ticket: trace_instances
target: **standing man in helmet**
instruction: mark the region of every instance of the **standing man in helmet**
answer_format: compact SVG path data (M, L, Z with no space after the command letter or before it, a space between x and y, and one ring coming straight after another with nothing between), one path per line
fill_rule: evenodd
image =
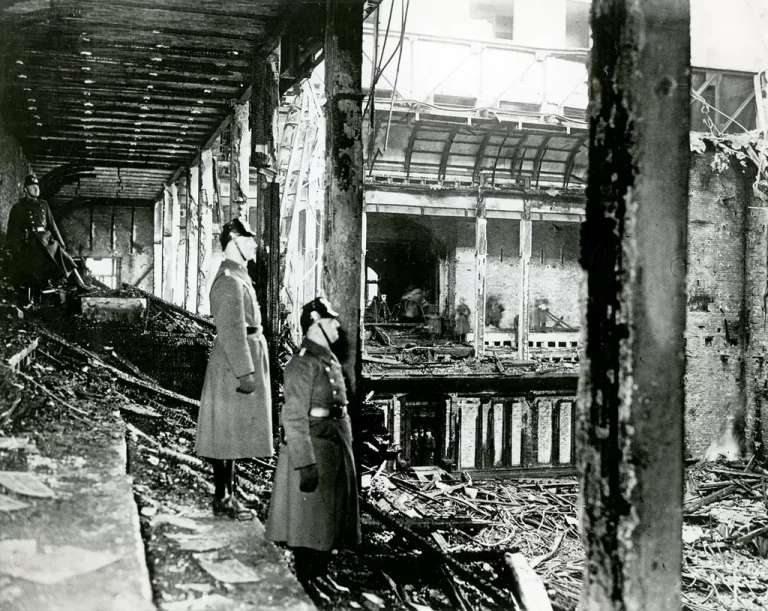
M64 242L47 202L39 198L40 190L38 178L31 173L25 177L25 195L10 210L7 229L7 242L12 259L11 277L14 285L32 288L42 288L51 280L62 278L72 279L82 289L89 289L78 272L76 264L66 250Z
M273 456L271 385L267 344L263 334L261 314L254 289L246 268L247 263L254 258L256 246L253 233L237 218L222 226L220 241L225 256L211 286L210 293L211 312L215 320L217 335L206 371L197 424L196 453L213 464L214 492L212 514L238 520L251 520L254 516L235 496L235 461L240 458Z
M266 538L286 543L294 549L297 575L302 581L325 576L331 549L338 547L354 547L360 542L360 524L351 425L347 410L347 394L341 365L336 355L344 338L337 314L325 298L317 298L304 306L300 319L304 339L300 349L286 366L284 387L285 399L282 415L285 438L280 450L266 528Z

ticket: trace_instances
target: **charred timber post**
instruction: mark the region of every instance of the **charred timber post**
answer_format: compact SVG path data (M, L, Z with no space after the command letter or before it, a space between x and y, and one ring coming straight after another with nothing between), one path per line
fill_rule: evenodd
M170 190L166 185L163 189L163 205L164 211L163 234L163 259L162 263L163 283L163 289L161 297L167 301L171 301L172 297L174 282L174 269L173 264L176 251L176 246L173 242L173 228L177 221L177 212L174 214L173 202Z
M584 542L587 555L583 591L585 610L658 611L681 608L681 595L684 373L685 271L689 148L690 9L688 0L594 0L592 8L593 43L590 72L590 141L586 220L581 239L581 262L587 273L586 342L579 393Z
M230 173L230 199L229 216L228 220L238 217L248 224L248 197L250 192L249 183L250 177L249 172L251 148L251 133L249 125L250 113L249 102L234 104L232 122L230 127L231 133L231 142L229 163Z
M486 204L482 187L478 187L476 206L475 235L476 239L475 260L475 301L474 305L475 313L474 346L475 356L479 357L485 355L485 344L484 340L486 303L487 251L487 221Z
M528 341L530 316L529 312L530 306L530 263L532 251L532 222L531 217L532 203L530 199L526 198L524 204L523 217L520 222L520 252L521 274L521 283L517 330L518 356L519 360L527 360L529 351Z
M180 292L180 286L178 271L178 253L180 241L180 203L177 184L173 182L170 186L170 193L172 216L171 236L170 239L171 251L169 265L169 277L170 291L166 300L174 303L178 300L178 296Z
M214 189L213 158L211 149L202 150L200 157L199 176L200 183L198 215L198 284L196 310L198 314L210 314L210 308L208 290L208 284L212 263L213 211Z
M353 406L357 398L357 384L361 371L361 336L360 313L362 262L363 200L362 107L361 75L362 71L362 36L363 0L327 0L326 28L324 49L325 57L326 125L326 186L323 273L323 285L331 302L339 311L349 336L350 352L347 361L342 363L347 377Z
M187 182L186 249L186 273L185 296L185 307L191 312L197 312L197 293L198 237L198 209L199 187L199 168L195 166L188 169Z
M163 283L163 215L164 211L163 206L163 200L159 198L154 202L154 239L153 262L153 292L157 297L162 297Z
M256 292L262 310L263 320L269 347L270 367L273 372L277 372L279 367L277 338L280 322L279 318L280 264L279 229L280 214L279 203L279 185L277 181L277 156L279 95L280 54L278 50L253 64L253 91L251 99L250 114L252 131L251 144L251 163L258 168L257 199L257 210L256 219L250 219L250 224L257 236ZM276 399L278 390L278 375L271 375L272 393Z

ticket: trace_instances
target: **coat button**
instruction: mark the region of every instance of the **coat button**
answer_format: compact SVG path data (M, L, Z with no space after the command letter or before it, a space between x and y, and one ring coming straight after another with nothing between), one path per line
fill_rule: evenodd
M325 368L326 372L330 372L331 371L330 367L326 366Z
M330 378L329 382L333 384L334 382L335 384L335 380L334 378Z
M332 392L333 395L336 395L337 393L336 389L335 391L334 389Z

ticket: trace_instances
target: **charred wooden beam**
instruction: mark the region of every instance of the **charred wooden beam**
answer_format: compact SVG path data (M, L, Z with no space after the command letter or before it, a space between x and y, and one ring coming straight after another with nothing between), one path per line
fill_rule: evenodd
M185 307L191 312L197 312L198 270L198 227L199 219L198 215L199 195L199 166L194 166L189 168L187 175L186 235L186 261L185 268L186 272L185 293Z
M533 165L533 172L532 183L534 183L538 189L541 169L545 153L546 154L548 145L552 137L547 135L543 140L537 151Z
M489 141L492 135L492 131L488 131L484 135L478 147L475 157L475 162L473 168L473 183L477 184L481 184L481 176L482 164Z
M482 187L478 187L476 198L475 236L475 250L474 265L475 287L473 303L475 312L474 333L474 350L477 358L485 354L485 344L484 340L485 332L487 257L487 227L486 204Z
M249 114L250 106L248 102L235 104L230 131L230 153L229 157L230 179L230 201L229 214L230 218L239 217L248 223L248 198L250 190L250 169L251 135L249 125Z
M208 285L212 262L213 211L214 185L212 151L208 149L202 152L199 168L199 178L200 182L199 193L198 218L198 274L196 312L200 314L210 314L210 307L208 293Z
M521 268L520 295L517 330L518 352L518 358L523 361L527 360L529 352L528 341L530 298L530 263L532 251L532 222L531 217L532 201L526 197L524 204L523 217L520 222L520 264Z
M586 222L583 229L581 260L587 274L586 342L579 402L583 409L580 436L584 540L586 558L582 601L586 610L671 610L681 607L682 512L683 492L684 337L686 297L686 262L690 102L690 1L649 0L640 4L629 0L596 0L592 13L592 58L590 64L590 142Z
M361 273L363 199L362 94L361 84L362 58L360 51L362 43L363 0L344 2L340 0L327 0L325 43L325 86L327 103L326 124L326 172L327 176L323 266L323 284L331 301L339 311L350 340L350 355L342 365L348 378L352 406L358 400L357 381L361 372Z
M585 144L587 140L587 134L576 142L569 153L565 166L563 182L563 188L568 188L571 178L575 161L579 151Z
M413 124L405 151L405 159L404 166L407 179L410 175L411 163L415 144L421 124L417 119Z
M446 174L448 162L453 142L461 127L458 125L451 129L444 144L439 167L438 170L438 180L444 180Z

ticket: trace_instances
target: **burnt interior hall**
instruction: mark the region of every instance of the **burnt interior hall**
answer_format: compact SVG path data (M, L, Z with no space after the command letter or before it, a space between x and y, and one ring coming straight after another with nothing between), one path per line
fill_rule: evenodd
M195 609L668 610L762 609L768 592L768 414L768 0L646 0L181 0L0 0L0 609ZM324 573L307 577L293 549L264 535L286 437L286 375L307 350L304 305L325 297L349 344L338 355L351 426L362 539L357 549L335 548ZM229 520L211 507L216 467L196 450L207 370L226 331L211 290L231 259L231 227L253 257L241 250L242 285L257 305L238 322L245 342L264 336L274 456L237 459L228 493L250 517Z

